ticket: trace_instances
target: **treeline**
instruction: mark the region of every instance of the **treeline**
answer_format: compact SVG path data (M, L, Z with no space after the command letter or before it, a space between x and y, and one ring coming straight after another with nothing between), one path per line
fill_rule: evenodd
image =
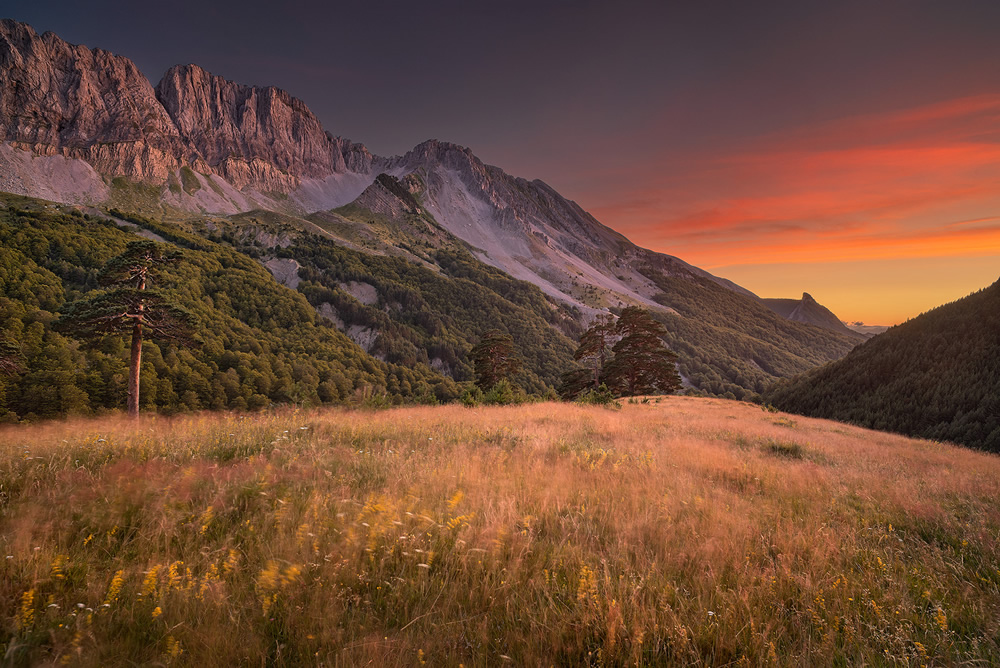
M383 401L447 401L459 396L458 384L421 363L408 367L373 359L323 318L319 318L305 298L277 285L265 269L244 254L161 223L157 232L184 249L184 260L166 271L163 289L199 323L196 334L200 344L191 348L144 343L141 379L143 408L173 411L207 408L256 409L272 403L293 402L311 404L352 401L378 396ZM0 212L0 341L13 348L14 373L0 377L0 414L5 420L91 413L124 407L128 352L121 337L109 337L89 346L56 332L52 326L63 305L97 288L97 275L106 261L121 252L137 236L102 218L65 212L26 198L10 198L11 204Z
M862 426L943 441L948 441L1000 453L1000 282L965 298L933 310L871 339L841 360L775 385L766 395L766 399L782 410L854 423Z

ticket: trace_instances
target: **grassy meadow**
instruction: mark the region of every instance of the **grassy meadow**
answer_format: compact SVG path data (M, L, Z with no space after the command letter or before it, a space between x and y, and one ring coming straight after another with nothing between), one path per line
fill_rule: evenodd
M366 411L335 409L240 415L217 414L80 420L0 428L0 657L9 665L322 665L326 666L627 665L983 665L1000 663L1000 458L954 447L760 410L758 406L725 400L672 397L615 410L562 404L467 409L453 406Z

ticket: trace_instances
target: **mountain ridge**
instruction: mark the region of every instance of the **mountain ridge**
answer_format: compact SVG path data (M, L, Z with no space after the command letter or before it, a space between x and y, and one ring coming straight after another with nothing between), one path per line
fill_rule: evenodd
M850 334L857 331L851 329L840 320L832 311L820 304L807 292L803 292L801 299L768 298L762 298L763 303L774 312L790 320L811 324L833 331L845 334Z

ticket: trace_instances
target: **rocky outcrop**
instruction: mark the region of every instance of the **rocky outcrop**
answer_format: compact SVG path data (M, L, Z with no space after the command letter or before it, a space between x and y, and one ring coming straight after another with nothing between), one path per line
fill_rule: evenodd
M50 32L40 36L29 26L8 19L0 20L0 138L19 148L27 148L37 155L62 155L86 160L100 172L146 180L165 180L169 171L177 167L182 143L172 120L157 100L152 86L129 59L101 50L71 45Z
M850 329L831 311L817 302L809 293L804 292L800 300L792 299L765 298L761 300L770 310L789 320L813 325L836 332L858 338L858 333Z
M176 126L180 135L192 148L194 157L200 158L235 186L287 192L297 187L301 178L323 178L333 173L370 170L372 157L364 147L330 135L302 101L277 88L245 86L211 74L196 65L171 67L156 87L156 96Z
M374 213L393 219L398 219L408 214L419 214L421 209L419 203L414 196L414 192L419 192L418 179L411 174L401 180L381 172L375 180L353 203Z
M216 173L238 189L250 188L262 192L290 193L300 186L302 179L324 179L349 172L370 173L374 159L364 146L328 134L304 103L278 88L241 86L193 65L171 67L155 89L130 59L109 52L70 44L51 33L39 35L29 26L6 18L0 22L0 141L40 156L62 156L86 160L97 172L163 185L182 167L189 166L204 174Z

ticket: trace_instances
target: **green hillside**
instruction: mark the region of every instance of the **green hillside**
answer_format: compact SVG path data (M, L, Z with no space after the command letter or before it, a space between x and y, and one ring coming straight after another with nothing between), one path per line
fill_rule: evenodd
M584 323L578 310L547 297L539 288L476 260L468 246L445 231L424 211L395 218L355 207L303 218L257 211L227 218L197 217L165 223L115 210L111 213L125 224L36 200L5 195L8 208L0 212L0 289L0 340L18 343L18 372L0 379L0 414L10 419L54 416L121 408L125 395L127 352L120 338L88 346L59 334L51 328L64 304L95 288L99 268L140 233L184 248L186 260L170 270L164 288L199 319L201 345L189 350L146 342L142 375L142 406L169 412L205 408L255 409L274 403L345 403L385 396L390 402L454 399L473 376L468 353L488 330L511 334L525 363L514 381L530 393L547 394L574 363L571 358ZM844 355L855 343L853 339L781 318L756 301L695 276L669 276L650 266L642 269L664 291L656 299L681 315L660 314L670 333L668 343L680 355L679 370L698 391L753 401L775 379L792 376ZM279 262L291 289L277 283L263 264Z
M767 393L767 400L783 410L943 441L949 441L1000 453L1000 282L964 298L926 313L869 340L841 360L776 385Z
M316 312L304 297L278 284L260 264L236 250L169 226L159 226L161 234L184 251L184 260L167 272L164 287L173 300L196 315L200 345L190 349L144 343L141 389L143 407L171 411L211 408L254 409L273 403L337 403L385 396L389 401L451 399L459 393L455 382L420 363L404 366L373 359ZM124 404L128 352L121 338L109 338L88 347L53 330L52 325L64 304L97 287L98 269L137 236L108 220L26 198L5 196L6 207L0 212L0 340L13 347L18 367L12 375L0 376L0 415L8 419L57 416L119 408Z
M516 279L474 258L467 245L440 228L429 213L406 213L394 219L354 205L304 220L247 213L214 223L224 229L223 237L247 254L271 253L301 263L299 288L315 306L330 305L346 326L368 327L381 332L371 351L392 362L407 363L416 360L433 363L460 381L472 378L466 354L485 332L497 328L512 334L527 365L518 382L530 391L541 392L558 383L560 373L575 366L571 356L582 328L579 311L546 297L537 286ZM841 357L864 339L859 335L843 334L782 318L756 299L725 288L704 277L669 275L651 262L638 268L663 291L654 299L682 316L658 314L669 330L668 344L679 354L679 370L695 389L714 395L753 401L775 380L792 376ZM351 281L376 286L379 303L364 305L342 288ZM260 248L256 240L261 237L287 239L283 248Z
M665 315L659 318L670 332L666 342L679 356L679 371L694 387L713 395L746 400L759 400L759 394L777 379L790 377L841 357L853 348L862 338L842 334L815 326L787 320L769 309L759 301L720 286L711 280L695 276L669 276L651 267L644 271L663 292L655 297L656 301L676 311L678 316Z
M213 221L216 235L247 255L295 260L300 265L298 291L323 312L338 318L345 329L355 328L372 331L371 353L389 362L403 365L430 364L458 381L471 381L474 373L467 354L486 332L497 329L513 335L525 365L514 381L530 393L543 394L558 384L560 374L573 365L572 356L581 327L569 309L545 296L535 285L512 277L475 259L464 244L421 218L418 225L391 225L391 220L369 213L355 213L359 219L376 221L369 227L355 221L358 230L378 233L379 241L346 239L331 232L316 234L316 224L305 220L254 214ZM348 291L348 284L368 285L375 302L365 304ZM310 217L324 226L330 226L331 215ZM281 245L263 246L260 239L267 244L282 239Z

